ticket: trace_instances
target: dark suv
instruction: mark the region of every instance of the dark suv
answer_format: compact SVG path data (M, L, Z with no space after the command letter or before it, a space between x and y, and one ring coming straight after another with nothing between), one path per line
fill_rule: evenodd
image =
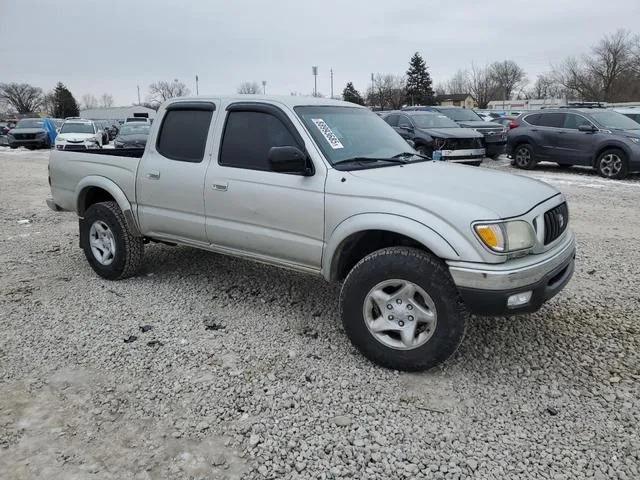
M427 111L438 112L448 117L457 123L460 127L473 129L484 136L483 141L487 157L497 159L499 155L505 153L505 147L507 142L506 133L507 128L500 124L486 121L476 114L473 110L459 107L447 106L412 106L401 109L404 111Z
M533 169L539 161L554 161L561 167L566 168L577 165L594 167L602 177L620 179L626 177L629 172L640 170L640 125L622 114L603 108L565 109L559 108L524 113L512 122L508 136L507 153L516 167L524 169Z

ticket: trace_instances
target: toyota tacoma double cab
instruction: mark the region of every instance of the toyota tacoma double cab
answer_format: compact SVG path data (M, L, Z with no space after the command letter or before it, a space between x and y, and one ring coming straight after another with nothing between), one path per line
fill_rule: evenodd
M91 267L100 276L114 281L135 275L142 266L144 246L148 241L184 245L297 270L342 284L339 302L342 322L349 339L366 357L384 367L408 371L424 370L441 363L454 353L464 337L470 314L505 316L536 311L567 284L574 272L575 244L564 194L543 182L506 173L431 160L419 154L381 118L366 108L345 102L317 98L244 96L204 97L171 99L161 106L144 148L76 151L54 150L50 157L49 174L52 196L46 200L52 210L76 212L79 218L79 243Z

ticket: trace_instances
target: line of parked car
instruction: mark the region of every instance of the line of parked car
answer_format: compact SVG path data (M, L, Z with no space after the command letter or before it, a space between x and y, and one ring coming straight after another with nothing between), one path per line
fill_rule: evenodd
M27 118L19 120L16 124L0 124L0 134L4 139L3 144L14 148L25 147L30 149L54 147L59 150L85 150L101 148L113 141L114 148L144 148L151 123L150 119L143 117L131 117L121 121L115 120L95 120L76 117L70 117L66 119L44 118Z

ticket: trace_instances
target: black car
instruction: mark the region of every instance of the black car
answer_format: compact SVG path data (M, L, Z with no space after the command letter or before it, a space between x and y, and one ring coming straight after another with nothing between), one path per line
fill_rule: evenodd
M483 135L472 129L463 128L443 114L433 112L413 111L398 111L396 112L387 112L381 117L404 138L411 141L417 151L426 156L452 162L476 165L480 165L485 155L485 149L483 145Z
M18 121L15 127L7 133L7 138L9 146L14 149L20 147L26 147L30 149L39 148L51 148L53 143L51 139L55 137L55 126L51 120L47 118L26 118Z
M507 141L506 134L506 128L498 123L488 122L484 120L472 110L460 107L446 106L414 106L403 108L403 111L429 111L442 113L457 123L460 127L473 129L484 136L484 146L486 150L486 155L493 159L497 159L499 155L504 154Z
M624 115L604 108L580 108L574 109L558 108L520 114L508 134L507 154L513 159L512 164L521 169L533 169L539 161L548 161L555 162L561 167L567 168L576 165L594 167L602 177L618 179L626 177L629 172L640 171L640 125Z
M114 146L116 149L125 148L144 148L150 131L150 123L135 122L131 122L122 125L117 136L114 141Z

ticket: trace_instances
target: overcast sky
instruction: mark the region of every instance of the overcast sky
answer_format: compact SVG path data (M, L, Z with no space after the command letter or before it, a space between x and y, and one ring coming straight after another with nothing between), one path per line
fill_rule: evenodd
M335 95L351 80L360 91L367 89L371 72L403 74L414 51L423 54L435 83L443 82L459 68L509 58L519 63L531 79L568 55L584 53L605 34L622 27L640 33L640 0L508 0L403 1L391 0L330 0L312 1L276 0L205 0L184 2L175 0L0 0L0 82L28 82L48 90L58 81L64 82L78 100L86 93L112 93L118 106L135 103L139 84L143 102L150 83L159 80L181 79L195 94L195 74L199 75L201 95L233 93L242 81L267 81L267 93L288 94L293 91L307 94L313 91L312 65L319 66L318 91L330 95L329 69L333 67Z

